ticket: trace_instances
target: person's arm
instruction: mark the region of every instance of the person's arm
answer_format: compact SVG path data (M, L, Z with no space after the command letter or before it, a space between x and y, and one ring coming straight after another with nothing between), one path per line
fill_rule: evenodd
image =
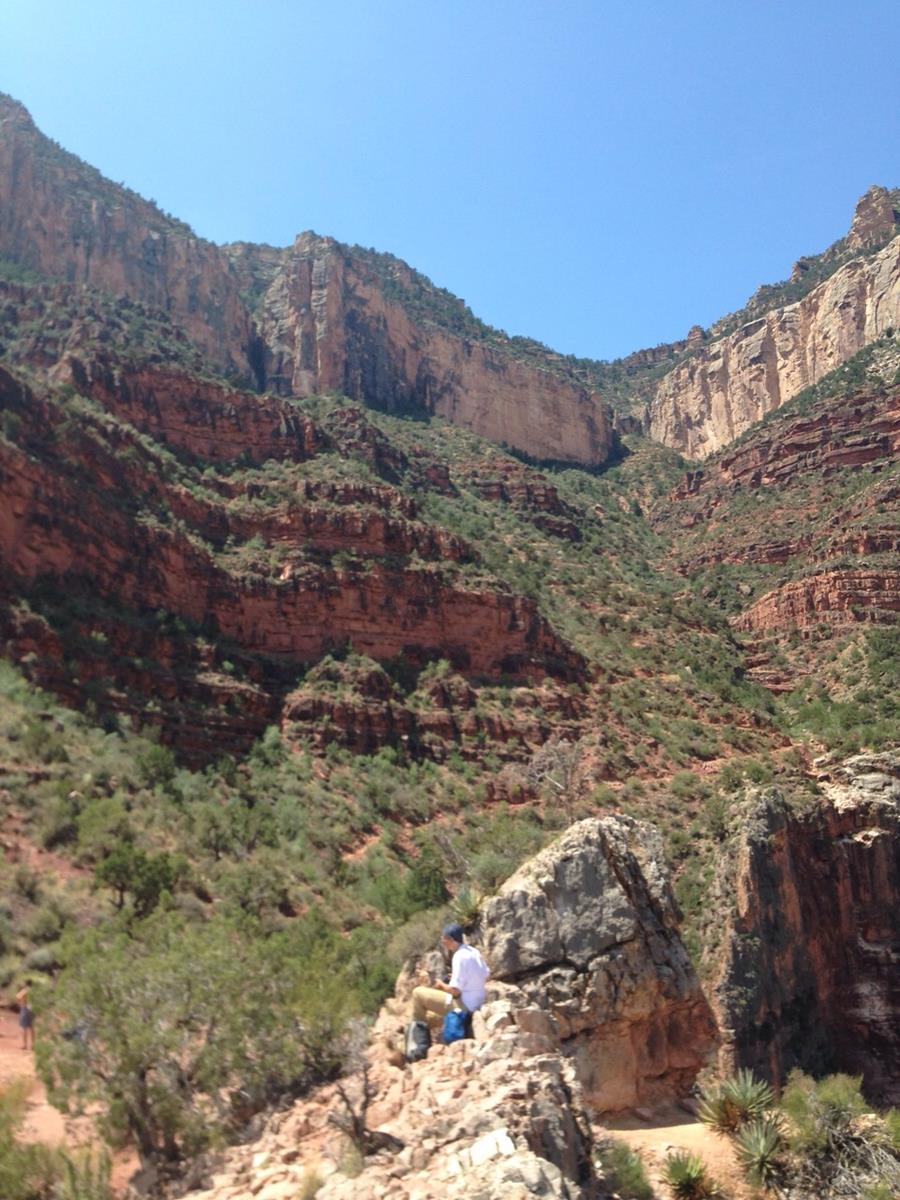
M457 949L453 956L451 967L451 977L448 983L439 983L440 989L448 993L457 1000L461 999L460 972L462 957Z

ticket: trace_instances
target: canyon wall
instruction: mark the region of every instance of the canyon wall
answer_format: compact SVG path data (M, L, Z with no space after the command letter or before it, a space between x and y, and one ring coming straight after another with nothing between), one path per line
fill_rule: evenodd
M116 185L42 135L22 105L0 94L0 258L27 272L141 301L176 320L217 371L289 397L336 390L385 411L415 410L434 413L532 457L596 465L608 459L614 440L608 408L601 398L566 374L548 350L545 361L522 362L500 334L487 343L442 327L427 303L420 308L397 294L396 280L383 278L371 265L389 258L359 253L330 240L303 233L287 251L263 246L216 247L126 188ZM392 259L402 277L461 312L465 306ZM253 299L264 293L259 310L252 313ZM472 328L485 328L468 316Z
M744 831L736 865L728 863L722 886L736 897L736 913L715 997L724 1038L723 1057L726 1070L745 1065L777 1083L795 1065L817 1076L835 1070L862 1075L867 1093L878 1103L897 1104L900 1097L900 972L900 756L874 753L850 759L822 782L823 800L804 813L790 810L776 793L763 797L743 816Z
M226 255L218 247L195 236L189 228L124 187L113 184L93 168L57 146L38 131L24 107L0 93L0 256L28 271L73 284L93 286L111 294L139 300L174 317L217 369L244 377L249 375L247 354L253 338L250 317L239 294L239 283Z
M900 237L896 237L877 253L849 261L802 299L771 311L701 348L663 377L648 408L645 426L650 436L692 458L704 458L721 449L766 414L817 381L888 330L900 326Z
M434 289L401 262L348 249L333 240L302 233L277 263L270 254L262 258L257 248L235 248L236 261L247 269L247 257L269 282L258 313L267 386L280 394L301 396L334 390L389 412L422 411L437 414L480 435L540 459L598 465L608 458L614 441L609 412L601 398L559 372L521 361L495 340L481 340L476 333L456 334L433 319L439 307L464 312L463 302ZM425 288L429 296L415 313L404 299Z

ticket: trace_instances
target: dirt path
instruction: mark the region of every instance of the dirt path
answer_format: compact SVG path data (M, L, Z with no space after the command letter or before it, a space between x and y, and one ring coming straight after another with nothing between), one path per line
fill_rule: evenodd
M90 1117L67 1117L50 1103L43 1084L36 1074L33 1051L23 1049L16 1014L3 1007L0 1011L0 1088L17 1080L25 1080L29 1088L26 1115L21 1131L22 1140L43 1142L54 1146L81 1147L98 1147L102 1144ZM129 1152L116 1153L113 1159L112 1181L115 1194L119 1195L138 1166L137 1158Z
M660 1186L660 1196L669 1194L662 1184L662 1172L667 1155L683 1149L701 1158L716 1181L733 1200L750 1200L753 1192L748 1187L739 1168L729 1138L716 1133L679 1105L670 1104L648 1112L645 1119L636 1114L623 1115L605 1123L603 1129L626 1142L642 1155L655 1188Z

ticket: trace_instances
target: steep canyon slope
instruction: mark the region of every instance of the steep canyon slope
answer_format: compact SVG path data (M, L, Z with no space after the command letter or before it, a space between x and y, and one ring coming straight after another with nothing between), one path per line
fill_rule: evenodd
M287 249L235 244L219 248L46 140L16 102L0 100L0 626L4 652L34 681L109 726L153 730L191 767L247 754L272 727L282 743L318 756L389 753L408 764L450 764L477 779L478 801L551 808L561 790L568 808L656 806L670 838L706 820L707 782L755 755L781 763L799 729L824 736L823 698L875 711L881 733L860 717L851 750L895 728L882 680L900 605L900 485L897 480L900 277L897 193L874 187L861 200L848 237L711 329L612 364L572 359L482 325L465 305L395 258L305 232ZM402 816L393 835L408 853L411 819ZM849 683L838 679L846 664L860 668ZM707 461L687 470L680 453Z

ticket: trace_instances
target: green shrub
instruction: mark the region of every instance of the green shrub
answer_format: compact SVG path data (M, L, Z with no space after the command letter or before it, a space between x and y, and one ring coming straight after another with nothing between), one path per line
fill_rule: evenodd
M768 1116L751 1120L738 1130L735 1141L736 1156L751 1183L757 1186L770 1187L776 1184L781 1172L779 1158L784 1142L781 1123L777 1117Z
M781 1107L791 1120L791 1146L802 1154L811 1155L826 1154L835 1137L847 1133L854 1118L871 1111L861 1092L861 1077L853 1077L842 1074L831 1075L817 1082L797 1069L790 1073L781 1101Z
M688 1152L677 1152L666 1159L664 1170L664 1177L676 1200L711 1200L719 1194L718 1187L700 1158Z
M602 1181L606 1188L616 1193L623 1200L653 1200L654 1192L642 1159L627 1143L614 1138L608 1138L597 1148L597 1165L602 1177Z
M269 936L245 917L235 924L220 916L201 925L189 924L180 914L161 909L139 924L111 920L103 927L69 933L64 941L65 966L42 1021L47 1034L38 1044L40 1070L56 1101L98 1104L103 1132L111 1142L130 1136L143 1160L179 1161L211 1144L230 1127L232 1112L229 1096L237 1080L247 1101L258 1110L275 1095L287 1093L331 1072L336 1065L337 1041L356 1004L356 975L348 947L323 923L304 918L283 934ZM53 1032L83 1028L86 1036L63 1038Z
M56 941L61 935L65 921L65 917L54 904L44 904L37 908L26 923L24 931L27 938L33 942L41 944Z
M749 1121L762 1117L774 1103L774 1095L768 1084L755 1078L750 1070L743 1069L716 1087L703 1091L698 1113L699 1119L719 1132L732 1133Z
M37 947L28 953L24 961L25 967L30 970L40 971L45 974L52 974L61 966L58 942L56 944Z

